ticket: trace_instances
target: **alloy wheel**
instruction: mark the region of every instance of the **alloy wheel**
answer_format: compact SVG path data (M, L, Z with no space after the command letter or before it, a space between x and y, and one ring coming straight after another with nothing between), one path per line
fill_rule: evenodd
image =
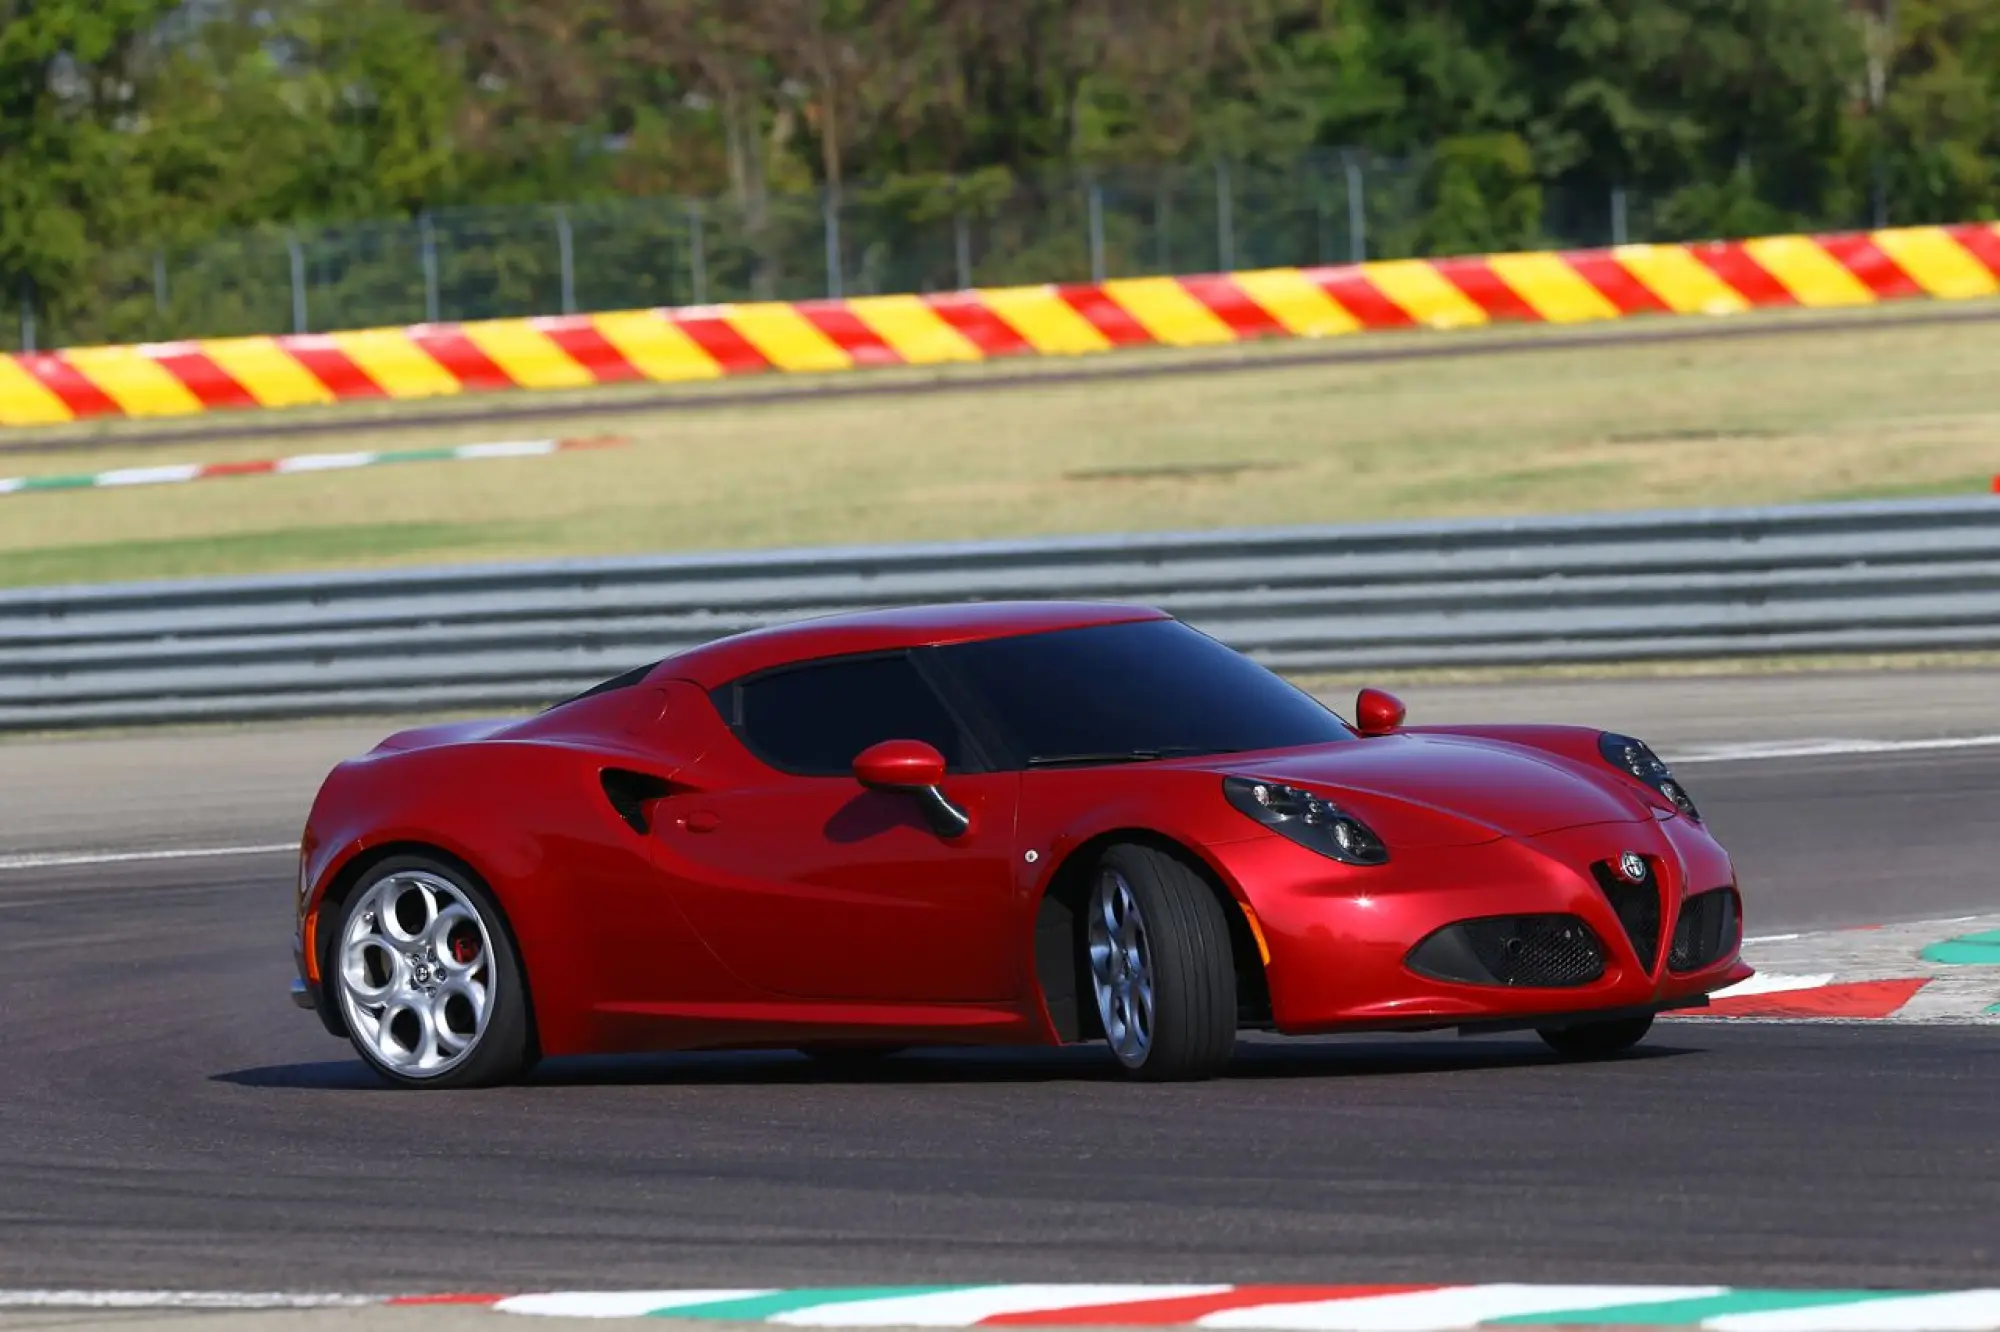
M1149 936L1143 914L1129 883L1118 869L1107 866L1099 874L1088 918L1087 939L1090 972L1099 1012L1110 1048L1124 1065L1134 1069L1144 1064L1151 1049L1155 1026L1155 987Z
M338 990L348 1027L374 1059L397 1074L414 1079L436 1078L461 1064L476 1049L494 1009L496 977L490 929L477 908L457 886L441 876L417 869L393 873L372 885L348 915L338 950Z

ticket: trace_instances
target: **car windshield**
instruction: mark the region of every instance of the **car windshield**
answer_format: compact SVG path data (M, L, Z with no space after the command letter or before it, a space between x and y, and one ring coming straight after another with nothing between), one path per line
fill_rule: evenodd
M1132 760L1290 747L1349 740L1354 733L1318 701L1221 643L1173 619L1068 629L941 648L940 655L979 697L1018 761L1034 767Z

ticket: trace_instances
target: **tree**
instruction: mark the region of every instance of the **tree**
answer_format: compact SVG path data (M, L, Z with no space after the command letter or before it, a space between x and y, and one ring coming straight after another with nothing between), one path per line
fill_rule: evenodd
M1605 223L1614 186L1632 192L1645 234L1697 237L1862 221L1879 191L1896 221L1943 220L2000 214L2000 6L1980 0L1741 0L0 0L0 299L26 288L68 328L87 306L108 336L127 304L158 306L150 254L220 232L256 237L278 226L402 217L456 205L606 202L636 196L645 249L687 231L673 195L708 198L707 267L725 289L795 295L819 284L820 191L839 190L868 252L847 258L883 281L937 282L959 271L954 216L981 220L981 271L1028 279L1077 266L1082 173L1111 182L1111 249L1150 265L1189 224L1188 208L1168 214L1158 168L1187 167L1205 197L1210 159L1225 158L1270 259L1301 247L1332 254L1340 170L1296 165L1307 150L1349 150L1409 164L1371 177L1371 237L1391 251L1526 244L1571 200ZM524 213L527 244L547 250L549 226ZM1291 193L1253 220L1258 191ZM1198 262L1198 237L1173 262Z
M1990 219L2000 215L2000 74L2000 11L1985 0L1900 0L1879 117L1872 128L1883 154L1883 185L1892 204L1890 220L1902 224Z
M0 0L0 294L62 304L100 247L142 228L147 216L129 131L139 113L132 78L147 43L175 7L174 0Z

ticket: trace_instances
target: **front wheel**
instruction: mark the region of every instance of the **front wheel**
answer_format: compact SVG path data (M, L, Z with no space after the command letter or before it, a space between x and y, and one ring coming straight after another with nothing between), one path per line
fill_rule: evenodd
M377 866L358 884L343 908L326 971L353 1045L365 1061L390 1083L411 1087L456 1088L492 1085L517 1079L530 1065L532 1047L523 974L497 904L486 890L462 871L422 857L399 857Z
M1151 847L1126 843L1109 849L1101 860L1086 911L1083 947L1099 1016L1109 1048L1130 1075L1149 1080L1194 1080L1215 1076L1229 1064L1236 1038L1236 978L1227 920L1214 893L1200 876L1182 861Z
M1572 1026L1539 1029L1538 1034L1549 1047L1559 1054L1572 1059L1603 1059L1623 1053L1637 1045L1649 1032L1654 1019L1650 1016L1580 1024Z

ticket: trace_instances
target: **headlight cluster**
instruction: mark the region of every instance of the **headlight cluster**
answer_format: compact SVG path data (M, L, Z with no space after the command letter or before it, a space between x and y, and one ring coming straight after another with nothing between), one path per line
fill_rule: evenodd
M1606 761L1656 790L1672 802L1681 813L1691 819L1700 820L1700 815L1695 804L1664 762L1644 743L1632 737L1607 732L1600 737L1599 748Z
M1377 835L1353 815L1310 791L1280 783L1247 777L1229 777L1224 779L1224 791L1231 804L1249 817L1304 847L1344 863L1361 866L1380 865L1388 860L1387 849Z

